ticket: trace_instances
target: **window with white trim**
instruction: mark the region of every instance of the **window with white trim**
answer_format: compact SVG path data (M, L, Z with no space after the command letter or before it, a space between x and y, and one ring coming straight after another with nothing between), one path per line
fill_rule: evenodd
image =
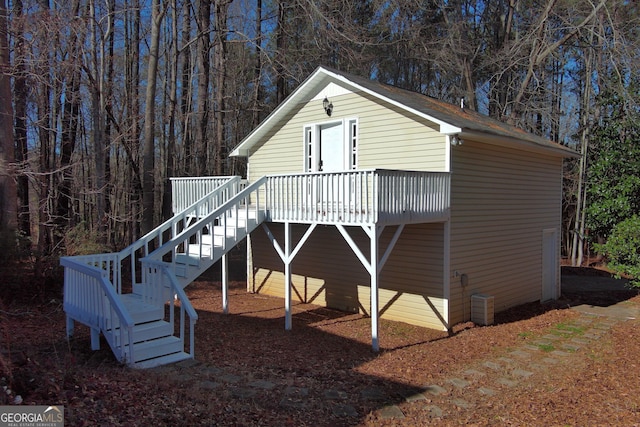
M348 135L349 159L349 163L350 169L354 170L357 169L358 161L357 155L358 153L358 126L357 119L350 119L348 122L348 127L349 131Z
M314 170L313 165L313 159L314 157L313 152L314 152L313 148L314 138L312 137L313 127L311 126L305 126L304 130L305 152L305 166L304 168L305 172L310 172Z

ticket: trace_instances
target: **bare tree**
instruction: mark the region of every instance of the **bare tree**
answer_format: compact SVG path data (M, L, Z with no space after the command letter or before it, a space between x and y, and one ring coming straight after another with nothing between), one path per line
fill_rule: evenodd
M552 11L558 0L549 0L546 6L542 11L533 30L529 35L530 41L530 48L528 51L528 61L523 79L515 92L512 103L513 107L509 116L508 121L513 124L517 123L521 118L526 108L526 100L531 91L530 85L540 67L542 66L549 56L556 52L562 46L577 35L579 31L596 17L599 10L605 5L605 0L601 1L593 7L590 13L567 30L557 37L552 37L548 22Z
M197 98L195 110L195 147L196 151L195 160L195 168L194 172L205 176L207 167L206 161L209 150L209 140L207 133L209 122L210 66L209 62L210 48L210 24L211 4L210 0L198 0L197 5L196 24L197 22L197 51L196 55L197 77Z
M71 224L72 204L71 183L72 179L71 158L76 146L80 109L80 92L81 68L76 62L80 56L82 40L82 28L70 27L67 56L66 60L69 65L61 121L61 137L59 167L60 172L57 185L57 190L55 216L55 236L61 240ZM75 17L79 16L80 4L79 0L73 0L71 6L71 16Z
M158 60L161 26L165 11L162 7L159 0L152 0L151 33L151 39L149 51L149 61L147 71L147 84L145 106L144 133L143 164L143 179L142 177L143 197L142 233L145 234L153 229L154 222L155 182L155 115L156 91L158 64Z
M28 168L27 123L27 111L28 93L27 82L28 76L26 66L26 42L24 36L23 5L22 0L14 0L14 9L15 42L14 49L14 89L13 96L15 104L15 131L14 129L16 147L15 152L15 157L19 170L17 177L18 209L18 229L25 236L31 236L31 226L29 206L29 182L27 172Z
M215 91L215 98L216 106L215 113L216 133L215 148L213 156L214 170L217 175L225 175L227 171L225 155L226 155L226 134L225 130L226 96L226 66L227 60L228 10L231 0L215 0L215 26L214 49L214 58L215 82L216 86Z
M17 192L13 167L15 162L13 132L13 112L10 79L10 60L8 44L8 13L5 1L1 0L0 5L0 99L4 100L0 104L0 200L2 204L0 211L0 227L4 228L9 232L15 231L17 224Z

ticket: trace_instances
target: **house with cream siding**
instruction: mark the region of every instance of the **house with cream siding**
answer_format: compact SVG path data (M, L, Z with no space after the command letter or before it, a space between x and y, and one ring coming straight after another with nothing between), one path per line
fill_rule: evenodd
M434 215L399 215L397 219L367 225L349 224L342 229L331 223L316 227L289 265L292 299L371 315L371 271L357 258L362 255L371 261L371 239L377 239L378 257L387 250L377 273L378 316L436 329L449 329L455 324L472 318L472 295L482 295L486 310L499 311L527 302L554 299L560 295L559 264L563 159L575 155L572 150L459 106L450 105L432 98L329 69L319 68L231 153L248 158L249 181L271 174L324 174L368 170L377 173L429 174L429 183L415 192L403 182L392 188L393 194L377 194L380 198L391 197L401 213L413 208L411 198L431 199L439 191L445 206L429 201L423 207ZM299 240L308 226L308 221L268 223L270 233L252 233L248 253L248 291L285 297L286 273L272 242L283 242L287 226L293 243ZM447 181L441 188L435 182L436 176ZM331 115L322 105L332 104Z
M65 307L70 335L76 320L90 325L97 345L99 333L104 334L117 357L133 365L153 366L193 355L193 332L189 342L184 328L193 330L197 316L182 289L219 259L223 266L223 310L227 310L226 253L240 241L247 240L247 290L284 298L286 330L292 328L291 308L294 300L370 316L372 348L379 349L378 322L380 317L445 331L466 320L489 325L494 313L528 302L554 299L560 296L560 241L563 159L577 155L574 151L458 105L452 105L418 94L320 66L280 105L230 153L248 160L248 175L245 182L238 177L181 178L173 179L174 217L117 256L65 257ZM108 296L108 313L95 319L85 306L96 304L78 295L90 279ZM135 329L159 320L168 322L172 337L139 338ZM181 301L181 327L173 326L177 319L160 319L167 300L173 305L174 298ZM134 292L123 295L119 286L122 262L129 262ZM151 343L165 338L176 342L170 351L151 351Z

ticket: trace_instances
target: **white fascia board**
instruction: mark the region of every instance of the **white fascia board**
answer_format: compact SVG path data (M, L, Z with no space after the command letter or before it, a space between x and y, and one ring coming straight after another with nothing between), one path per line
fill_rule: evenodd
M402 109L439 125L440 127L440 133L447 135L456 134L461 132L462 128L458 127L417 110L397 101L382 95L374 91L359 85L338 74L332 73L326 70L323 70L329 75L335 79L340 81L350 86L355 89L354 91L360 91L368 94L383 101L398 107Z

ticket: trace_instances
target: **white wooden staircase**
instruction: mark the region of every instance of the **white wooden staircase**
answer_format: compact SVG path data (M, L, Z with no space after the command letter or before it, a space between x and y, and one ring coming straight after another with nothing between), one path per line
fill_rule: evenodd
M212 191L130 246L118 253L68 257L61 258L61 265L65 267L64 307L67 317L67 335L72 336L75 321L87 325L91 330L92 349L99 349L101 333L118 360L136 368L153 367L194 357L194 328L198 317L183 289L240 242L265 219L265 204L261 201L265 180L259 180L240 192L240 177L219 177ZM129 288L132 292L123 292L123 288Z

